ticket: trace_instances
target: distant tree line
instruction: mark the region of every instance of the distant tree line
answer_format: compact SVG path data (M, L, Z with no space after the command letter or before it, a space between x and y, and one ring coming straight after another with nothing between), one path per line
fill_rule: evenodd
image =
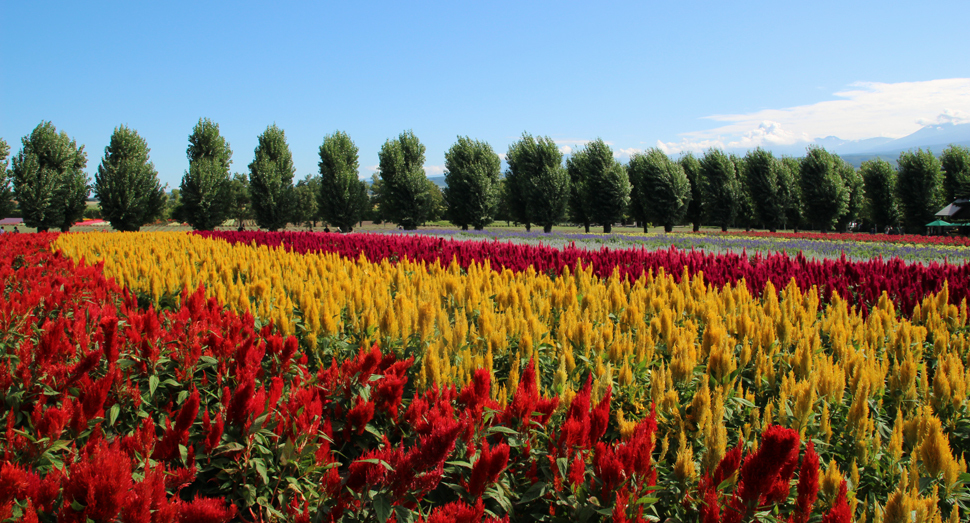
M669 230L681 224L727 228L844 230L854 224L881 231L891 226L922 233L939 208L957 198L970 198L970 148L952 145L939 157L921 149L901 153L896 166L882 160L866 161L859 170L822 147L810 146L802 158L778 157L759 147L742 157L712 148L699 157L689 153L675 160L658 148L634 154L624 166L607 143L597 138L566 158L551 138L524 134L507 149L503 174L499 155L488 143L461 136L445 154L445 188L441 191L424 173L425 147L411 130L386 141L379 152L379 170L370 183L360 180L358 146L341 130L325 136L320 146L318 172L295 181L296 171L284 131L272 124L260 135L247 173L231 173L232 150L215 123L204 117L193 127L186 153L190 164L178 188L167 194L149 157L147 142L126 125L115 128L92 182L84 172L88 160L84 148L45 120L21 140L22 149L8 160L11 148L0 138L0 215L6 216L16 208L29 228L67 230L82 218L90 192L100 201L101 214L116 230L133 231L160 219L173 218L205 231L232 221L239 226L249 219L262 229L277 230L292 224L314 227L319 223L350 233L360 221L389 222L408 230L443 218L458 227L480 230L497 221L542 227L544 233L563 222L583 226L587 232L596 224L608 233L616 222Z

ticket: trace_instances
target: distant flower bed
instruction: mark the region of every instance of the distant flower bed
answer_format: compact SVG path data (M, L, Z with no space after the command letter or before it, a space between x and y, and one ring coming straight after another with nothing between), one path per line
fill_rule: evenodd
M844 242L869 242L922 245L970 246L970 237L958 236L930 236L906 234L899 235L889 234L849 233L787 232L747 231L699 231L691 234L737 236L780 238L835 241Z
M898 307L908 312L926 295L941 291L944 281L949 281L949 300L956 304L970 295L970 264L906 264L901 259L853 261L846 258L810 260L801 255L791 256L781 253L747 256L731 252L716 254L683 250L673 247L653 251L645 247L621 249L583 249L567 245L562 248L496 242L459 241L422 235L340 234L294 232L218 231L197 234L210 238L220 238L233 243L282 246L299 253L318 252L334 252L351 259L364 255L370 260L407 258L414 261L449 263L453 260L465 269L473 262L488 263L493 269L518 271L533 270L540 273L561 274L565 268L588 267L600 278L608 278L616 271L621 278L634 280L649 272L656 274L662 270L678 279L685 273L690 276L702 274L705 281L719 287L744 281L752 294L760 295L770 281L775 289L784 289L793 279L800 289L808 289L817 285L824 302L828 301L833 292L863 310L871 308L885 291Z

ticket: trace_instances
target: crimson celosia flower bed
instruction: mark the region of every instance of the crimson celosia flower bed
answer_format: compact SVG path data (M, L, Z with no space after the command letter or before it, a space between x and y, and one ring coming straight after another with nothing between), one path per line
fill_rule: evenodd
M344 346L341 357L307 352L296 338L277 336L271 324L258 328L253 317L237 315L198 291L182 293L178 306L160 311L140 307L136 296L105 279L97 266L78 265L47 250L53 235L6 235L0 239L0 347L0 397L4 397L0 441L0 519L21 518L26 521L191 522L241 520L448 522L499 520L641 520L675 513L699 515L705 522L746 520L767 510L781 519L804 522L819 509L818 457L810 445L804 448L796 431L778 426L767 426L755 451L754 441L741 441L701 481L701 495L693 497L667 481L675 474L656 463L655 418L649 415L622 436L612 418L610 388L595 398L590 378L563 409L558 397L541 397L532 362L528 363L510 402L494 401L490 373L481 369L461 390L451 386L416 393L410 378L414 362L378 348ZM844 483L840 495L826 505L825 521L850 521Z
M792 256L782 253L750 256L730 253L710 254L673 248L656 251L641 249L611 249L589 250L570 247L562 249L497 242L462 241L420 236L399 236L372 234L307 233L303 232L218 231L197 233L206 237L259 245L282 246L297 252L334 252L353 260L361 254L372 260L407 258L426 262L455 260L463 268L474 262L489 262L492 268L519 271L532 269L541 273L559 274L567 267L590 266L599 277L609 277L615 270L623 277L635 279L646 272L663 270L678 279L685 271L690 276L702 273L706 281L719 287L744 280L752 295L760 296L769 280L779 292L793 280L802 290L818 286L824 304L835 292L865 313L885 291L899 308L908 313L927 294L939 292L947 280L950 303L958 304L970 295L970 264L907 264L898 259L853 261L844 258L837 260L810 260L801 255Z

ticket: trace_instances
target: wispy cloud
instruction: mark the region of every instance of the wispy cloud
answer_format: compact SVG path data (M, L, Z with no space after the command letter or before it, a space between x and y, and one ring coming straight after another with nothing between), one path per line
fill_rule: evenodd
M424 165L423 167L425 172L427 176L438 176L443 175L445 171L445 167L442 165Z
M898 138L912 133L929 124L970 122L970 77L912 82L891 83L859 82L852 84L849 89L833 94L842 99L780 109L767 109L751 113L713 115L705 118L727 124L713 129L683 133L679 142L658 141L657 146L669 154L687 151L701 151L710 147L733 148L753 148L758 146L791 145L829 136L850 140L878 137Z

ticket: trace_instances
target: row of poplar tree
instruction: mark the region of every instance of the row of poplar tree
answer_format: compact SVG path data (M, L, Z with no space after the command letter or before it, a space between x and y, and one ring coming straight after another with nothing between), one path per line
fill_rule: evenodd
M347 134L339 131L325 137L319 149L319 174L294 183L295 169L284 131L272 124L259 137L248 175L230 175L232 151L215 123L201 118L189 137L189 166L171 202L159 180L144 139L124 125L115 129L92 183L84 172L88 160L84 148L48 122L42 122L23 141L8 170L9 146L0 138L0 216L7 216L15 200L26 225L44 231L55 227L65 231L82 218L90 191L100 202L101 215L117 230L133 231L168 214L196 229L210 230L231 218L252 217L259 227L275 231L289 224L322 221L348 232L365 217L382 219L412 230L443 210L443 217L458 227L481 229L500 218L547 231L563 221L584 225L587 232L592 224L602 225L605 233L617 222L662 225L668 232L676 225L690 223L695 231L702 225L770 229L786 228L843 229L862 220L875 229L903 225L909 232L921 232L942 204L970 195L970 149L950 145L939 158L922 149L901 153L896 166L880 159L864 162L859 170L823 148L809 147L804 158L778 157L759 147L742 157L711 148L699 158L687 153L676 161L657 148L633 155L627 165L620 164L609 145L598 138L566 158L552 139L524 134L506 152L507 169L502 177L501 159L489 144L462 136L445 154L445 189L441 191L424 175L425 147L410 130L386 141L379 152L379 171L370 185L359 179L358 149Z

